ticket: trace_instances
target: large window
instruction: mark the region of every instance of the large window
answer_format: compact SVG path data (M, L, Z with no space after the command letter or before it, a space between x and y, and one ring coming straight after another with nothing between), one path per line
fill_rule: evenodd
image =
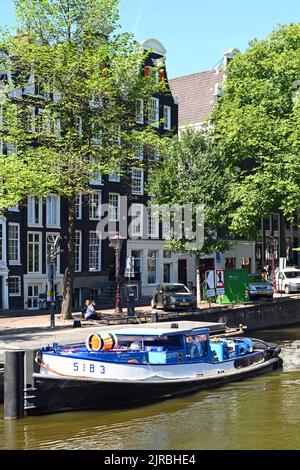
M164 106L163 111L164 109L164 129L167 130L171 130L171 107L169 106Z
M40 273L41 271L41 233L35 232L29 232L28 235L28 273Z
M57 233L47 233L46 236L46 265L50 257L51 251L54 247L55 242L57 238L60 235ZM60 273L60 254L58 254L56 258L56 272L57 274Z
M75 215L76 219L81 219L82 217L82 194L78 194L80 195L76 196L75 207Z
M133 168L132 171L132 194L143 195L144 191L144 173L142 169L138 168Z
M148 250L147 265L147 280L148 284L156 284L157 282L157 251L155 250Z
M52 195L47 197L46 206L46 216L47 226L50 227L59 227L60 223L60 199L57 195Z
M136 273L140 273L142 272L141 268L142 264L141 265L142 255L142 251L140 250L132 250L131 253L131 255L134 261L134 272Z
M129 235L133 238L137 238L142 237L143 229L143 205L139 204L132 204L131 208L130 209L130 214L132 218L130 226L130 231Z
M120 182L120 170L117 170L113 173L109 174L109 181L112 182Z
M116 193L110 193L109 196L109 220L112 221L119 221L120 217L120 195Z
M100 220L101 216L100 217L101 207L101 192L97 192L89 195L89 219L92 220Z
M82 270L82 232L80 231L76 231L75 234L75 272L81 272Z
M8 259L10 264L19 264L20 262L20 228L19 224L14 223L10 223L8 229Z
M27 208L28 216L28 225L37 225L41 226L42 224L42 199L40 198L30 196L29 198L28 196L28 204Z
M144 103L143 99L138 99L136 103L136 122L140 124L144 124Z
M157 98L152 98L154 97L150 98L149 109L149 115L148 120L149 118L149 124L155 127L159 127L159 99Z
M19 276L10 276L8 279L8 288L9 296L13 297L14 296L21 296L21 277Z
M152 208L148 208L148 236L151 238L159 238L159 220L157 210L157 208L153 207Z
M102 185L102 175L100 170L97 166L97 163L94 158L91 157L90 161L92 166L93 166L93 172L91 176L90 183L92 185Z
M100 271L101 269L101 244L100 239L96 231L91 231L89 234L89 271Z

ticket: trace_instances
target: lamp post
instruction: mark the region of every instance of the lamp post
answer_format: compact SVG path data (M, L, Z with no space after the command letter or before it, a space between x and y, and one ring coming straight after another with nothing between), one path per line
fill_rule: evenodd
M120 238L119 232L118 231L115 235L110 237L110 243L109 247L110 247L114 248L115 252L116 275L116 291L115 310L115 314L119 314L123 313L121 303L121 298L120 277L120 258L124 239Z
M50 309L50 327L53 328L55 327L55 300L54 283L55 277L57 256L61 253L63 253L63 250L59 250L59 246L61 239L60 235L56 237L48 236L48 240L52 245L50 249L50 252L47 258L48 283L48 288L47 299L49 299Z

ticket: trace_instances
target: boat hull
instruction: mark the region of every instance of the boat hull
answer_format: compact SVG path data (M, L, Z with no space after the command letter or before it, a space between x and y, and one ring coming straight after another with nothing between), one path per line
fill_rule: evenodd
M281 357L273 357L261 363L227 372L179 380L162 379L155 377L150 380L139 381L121 380L103 380L55 377L34 373L35 385L38 391L35 404L36 408L26 410L28 415L45 414L60 412L91 409L117 408L146 403L190 393L194 393L201 390L222 385L229 382L241 380L272 371L282 365Z

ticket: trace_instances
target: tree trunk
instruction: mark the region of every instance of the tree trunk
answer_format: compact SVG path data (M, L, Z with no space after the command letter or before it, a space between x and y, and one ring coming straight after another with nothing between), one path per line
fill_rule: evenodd
M67 260L68 264L64 274L64 287L62 305L61 313L64 320L72 319L72 310L73 290L73 286L75 267L75 225L76 221L75 212L75 198L69 199L68 209L68 229L67 252Z
M200 307L201 301L201 287L200 268L200 256L198 255L196 255L196 287L197 303L197 307Z

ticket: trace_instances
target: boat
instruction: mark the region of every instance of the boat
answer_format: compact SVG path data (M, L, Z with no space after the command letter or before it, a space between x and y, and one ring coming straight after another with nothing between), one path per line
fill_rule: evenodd
M72 345L61 345L54 343L39 350L35 360L39 370L33 374L36 397L34 405L26 413L37 414L88 409L114 408L148 403L149 401L170 398L265 373L281 366L282 361L279 355L281 349L278 345L247 337L210 337L209 328L192 328L180 327L179 322L167 327L136 327L95 332L89 335L84 343Z

